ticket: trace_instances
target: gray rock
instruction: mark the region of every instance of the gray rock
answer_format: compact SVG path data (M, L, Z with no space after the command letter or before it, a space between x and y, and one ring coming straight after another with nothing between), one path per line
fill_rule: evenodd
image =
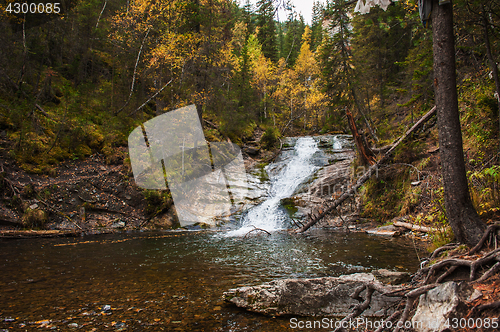
M369 283L374 283L386 288L388 292L396 288L382 285L372 274L364 273L358 273L336 277L328 277L309 279L290 279L276 280L261 285L231 289L223 294L224 300L251 311L273 316L288 315L313 316L327 316L344 317L350 313L353 306L358 305L358 301L351 298L351 294L360 286ZM387 297L375 291L372 297L371 306L362 315L370 317L390 316L393 305L401 299L397 297ZM361 297L366 294L363 290Z
M384 236L388 236L393 237L398 236L401 234L397 231L393 231L381 229L377 228L378 229L369 229L365 231L367 234Z
M111 225L112 228L124 228L126 225L127 224L123 221L119 221Z
M420 332L442 331L448 329L452 323L453 318L461 318L465 317L466 311L465 301L466 303L474 292L472 286L465 282L459 283L452 281L440 285L421 295L419 301L416 313L412 319L412 323L415 331Z
M398 231L398 228L393 225L387 225L385 226L381 226L377 228L378 230L393 231Z
M384 284L397 285L410 281L410 274L404 272L390 271L386 269L380 269L372 272L376 279Z
M259 153L260 149L258 147L254 147L248 146L243 148L243 151L249 155L257 155Z

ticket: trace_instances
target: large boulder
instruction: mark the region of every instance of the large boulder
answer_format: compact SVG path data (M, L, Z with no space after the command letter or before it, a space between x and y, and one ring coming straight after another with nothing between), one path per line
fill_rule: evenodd
M476 296L473 292L472 286L466 282L459 283L452 281L440 285L430 290L426 293L420 296L419 303L417 310L412 320L412 325L417 332L429 332L449 330L449 328L452 328L456 320L460 321L465 316L467 307L465 302L470 301L472 296Z
M312 316L324 316L345 317L351 312L353 307L361 302L350 297L358 287L368 284L375 284L390 291L397 287L383 285L372 274L364 273L357 273L338 277L326 277L310 279L289 279L277 280L257 286L250 286L231 289L222 295L225 300L247 310L272 316L289 315ZM375 291L372 296L371 305L362 315L366 317L386 317L392 313L393 304L402 299L398 297L389 297ZM366 290L359 295L364 298Z

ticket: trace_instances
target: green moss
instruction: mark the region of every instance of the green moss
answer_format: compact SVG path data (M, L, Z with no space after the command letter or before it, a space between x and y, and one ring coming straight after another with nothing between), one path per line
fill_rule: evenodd
M48 220L46 212L40 209L32 209L28 208L25 212L22 218L22 223L23 221L24 226L31 228L43 228Z
M261 146L266 149L269 150L275 147L278 143L280 134L278 129L273 127L268 127L262 136L260 142Z
M145 213L151 217L153 217L157 215L161 212L168 209L173 205L173 201L171 197L170 191L150 190L144 190L143 193L146 204Z
M254 169L254 174L258 176L260 181L263 182L269 181L269 177L265 169L265 167L269 164L267 163L259 163Z
M281 204L285 209L291 218L298 210L295 204L295 202L293 198L285 198L280 201Z

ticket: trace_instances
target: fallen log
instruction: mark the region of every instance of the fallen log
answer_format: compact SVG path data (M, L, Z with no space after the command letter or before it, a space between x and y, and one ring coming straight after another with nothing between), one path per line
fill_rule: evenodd
M82 234L80 231L70 230L4 230L0 232L0 238L18 239L31 238L40 238L61 237L76 237Z
M436 231L436 229L434 228L416 225L405 222L395 221L393 224L394 226L401 227L411 230L421 232L427 233Z
M425 123L436 113L436 108L435 106L428 112L403 135L398 140L393 143L391 148L384 154L380 160L373 165L369 167L367 171L359 178L353 186L352 186L330 205L325 208L318 214L314 216L309 215L310 221L298 230L297 233L303 233L322 219L322 218L335 209L350 197L354 195L358 188L362 185L378 170L379 166L386 162L397 147L414 132L420 128Z

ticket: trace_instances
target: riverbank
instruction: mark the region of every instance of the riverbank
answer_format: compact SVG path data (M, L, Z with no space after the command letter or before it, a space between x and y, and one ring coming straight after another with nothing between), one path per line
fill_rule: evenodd
M112 161L104 155L94 154L83 160L78 159L63 162L49 175L29 174L19 167L15 161L8 157L6 141L2 141L0 152L1 184L6 189L0 202L0 238L21 238L75 236L145 230L172 229L178 227L176 216L169 193L144 190L136 186L127 156L127 148L118 148ZM295 210L292 219L301 218L314 208L328 201L334 190L341 190L350 184L352 173L351 167L355 154L349 136L339 135L340 140L332 140L338 136L324 135L314 137L321 151L313 157L313 163L321 169L312 177L298 188L290 200L283 202L285 208ZM380 223L359 216L359 196L338 210L342 216L335 214L329 215L321 226L341 232L366 232L379 235L392 236L406 233L401 229L389 229L379 228ZM247 146L243 148L246 171L257 174L256 179L260 177L265 180L268 176L261 166L274 159L278 152L284 152L283 158L292 151L298 138L285 138L275 151L258 150L249 155ZM417 238L427 238L418 233Z

